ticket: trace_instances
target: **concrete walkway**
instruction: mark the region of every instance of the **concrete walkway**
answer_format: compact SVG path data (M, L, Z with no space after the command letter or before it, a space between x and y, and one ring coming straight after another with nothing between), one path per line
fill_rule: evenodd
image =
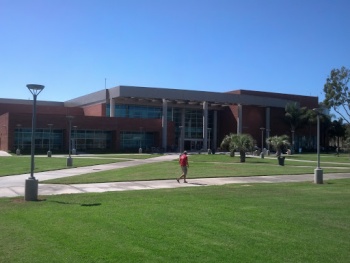
M121 168L157 162L170 161L177 159L179 155L166 155L148 159L137 160L92 166L35 173L35 178L39 180L39 195L47 195L70 194L95 192L93 193L112 191L121 191L151 189L159 189L185 187L193 187L213 185L236 184L265 183L300 182L306 181L313 182L314 174L294 175L268 176L242 177L208 178L192 179L189 177L187 184L182 182L178 183L175 179L171 180L159 180L145 181L123 182L117 182L90 184L73 184L69 185L49 184L40 184L40 180L45 180L71 176ZM0 197L11 197L24 196L24 187L25 181L31 174L23 174L19 175L0 177ZM324 174L324 180L350 178L350 174L334 173L336 174Z

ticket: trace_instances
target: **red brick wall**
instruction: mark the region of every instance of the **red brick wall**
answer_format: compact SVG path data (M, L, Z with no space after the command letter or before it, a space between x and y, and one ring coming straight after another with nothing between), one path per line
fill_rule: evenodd
M99 104L87 106L83 108L85 117L86 116L106 116L106 105L104 102L103 104Z
M231 133L236 133L237 131L237 107L225 107L225 109L221 111L218 111L218 118L217 122L218 128L218 132L217 145L219 148L222 141L225 136Z
M0 150L7 151L8 147L8 142L9 134L8 130L9 124L9 115L10 114L6 113L0 116Z
M242 105L242 120L243 118L242 127L242 133L249 133L256 141L259 147L260 144L261 146L261 132L260 128L262 127L266 127L266 109L263 107L258 107Z

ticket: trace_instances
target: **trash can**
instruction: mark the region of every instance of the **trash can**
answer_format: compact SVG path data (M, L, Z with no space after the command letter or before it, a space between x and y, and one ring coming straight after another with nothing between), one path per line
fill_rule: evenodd
M285 157L283 157L279 156L278 159L278 161L279 165L284 166Z

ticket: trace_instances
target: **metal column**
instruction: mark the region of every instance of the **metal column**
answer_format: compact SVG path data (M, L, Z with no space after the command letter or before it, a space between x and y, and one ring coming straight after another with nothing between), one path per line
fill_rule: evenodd
M208 102L204 101L203 104L203 150L207 150L207 146L208 132Z
M162 146L165 152L167 149L167 103L166 99L163 99L163 103L162 120Z
M213 134L212 147L216 152L217 146L217 111L214 111L213 127Z
M115 117L115 102L113 98L110 98L110 117Z

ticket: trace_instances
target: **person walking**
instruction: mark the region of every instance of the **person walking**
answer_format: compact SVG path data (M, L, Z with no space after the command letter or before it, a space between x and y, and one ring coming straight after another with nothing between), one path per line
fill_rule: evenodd
M182 171L182 175L180 177L176 179L178 183L180 183L180 179L184 178L184 183L187 183L186 176L187 178L187 173L189 165L188 161L187 152L185 151L180 155L179 162Z

